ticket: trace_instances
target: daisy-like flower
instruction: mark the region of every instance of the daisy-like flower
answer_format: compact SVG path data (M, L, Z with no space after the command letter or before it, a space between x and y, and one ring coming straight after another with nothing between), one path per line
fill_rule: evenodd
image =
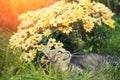
M44 26L48 26L49 24L50 17L47 15L45 17Z
M96 19L96 23L100 26L102 23L101 18L97 18L99 19Z
M84 28L86 31L87 32L91 32L94 26L94 24L90 23L89 24L85 24L84 27Z
M36 54L36 50L32 49L34 50L30 50L29 53L23 52L23 58L24 60L29 62L33 60L35 58Z
M21 28L26 28L33 24L34 24L32 20L29 18L27 20L23 20L19 26L17 27L19 28L23 29Z
M23 43L24 45L24 41L21 37L16 43L17 47L22 47Z
M40 42L42 39L42 34L37 34L37 33L33 35L34 39Z
M111 20L106 21L106 23L110 28L114 29L115 28L114 21L110 19Z
M86 2L90 3L92 1L90 0L77 0L80 2Z
M32 28L29 28L29 33L32 34L36 34L34 33L38 30L34 27L30 27Z
M63 33L67 34L68 36L71 31L72 31L72 27L66 27L64 28L63 29Z
M29 54L31 54L33 58L36 56L36 52L37 52L34 48L33 50L29 50Z
M35 42L34 38L31 37L29 38L24 42L26 43L28 43L26 44L33 46L31 45L35 44Z
M69 26L69 22L67 21L63 21L62 24L63 26L67 26L68 27Z
M59 48L63 47L63 42L62 44L59 40L55 45L55 48Z
M23 59L26 61L30 62L32 59L32 55L28 53L23 53Z
M42 51L44 49L44 45L43 44L39 44L41 45L38 45L37 49L38 51Z
M27 33L21 33L19 37L23 39L25 39L27 37Z
M56 40L52 38L50 38L47 44L48 47L52 47L55 43Z
M28 14L27 16L26 13L21 14L18 18L20 20L25 20L29 18Z
M43 35L47 37L51 34L51 30L49 29L47 29L44 33L43 31Z
M28 49L30 45L28 43L24 43L22 46L23 51L24 50L27 50Z
M61 26L57 28L59 29L57 30L62 31L63 29L63 27Z
M58 22L58 20L54 18L51 18L50 20L50 24L54 25L52 26L57 26Z
M23 39L23 40L28 36L27 31L28 30L20 30L22 29L18 30L19 36L18 34L18 38Z
M42 24L42 20L39 20L35 25L35 27L42 28L45 26Z

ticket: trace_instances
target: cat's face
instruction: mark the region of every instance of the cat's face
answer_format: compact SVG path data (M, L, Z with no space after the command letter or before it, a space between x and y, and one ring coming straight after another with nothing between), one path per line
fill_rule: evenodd
M66 65L70 63L71 56L70 52L62 48L58 48L60 49L56 49L50 50L51 49L46 49L43 51L45 55L46 56L47 56L51 63L52 63L56 66L65 65L66 63Z

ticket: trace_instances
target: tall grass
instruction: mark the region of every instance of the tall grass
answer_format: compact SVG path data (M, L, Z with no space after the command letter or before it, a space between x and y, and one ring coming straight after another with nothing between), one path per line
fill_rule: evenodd
M8 32L3 32L1 29L0 32L0 74L1 76L1 71L2 71L4 67L3 67L5 64L6 59L7 61L7 57L5 56L8 56L6 53L8 46L8 40L10 36L10 33Z

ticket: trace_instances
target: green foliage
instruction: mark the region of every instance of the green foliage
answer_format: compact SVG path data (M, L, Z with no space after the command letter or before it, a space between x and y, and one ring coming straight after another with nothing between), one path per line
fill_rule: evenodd
M101 26L96 25L98 26L92 30L94 31L90 32L92 33L87 33L84 38L85 38L84 43L85 41L84 51L87 52L85 51L90 52L99 52L100 49L106 41L106 37L109 33L111 30L106 27L108 26L104 24Z
M56 40L61 40L59 41L63 42L65 48L71 52L71 53L80 52L86 52L84 53L91 52L98 52L103 45L106 41L106 37L109 33L111 30L112 29L109 29L107 25L103 24L101 25L103 26L100 26L96 24L92 31L91 32L87 32L85 31L83 26L81 25L83 24L82 21L77 21L79 22L71 23L70 26L72 26L74 29L75 30L68 35L66 35L60 32L61 31L56 31L52 34L53 36Z
M111 54L109 53L113 54L120 55L120 17L118 16L114 16L115 24L116 28L110 32L108 33L110 34L105 37L107 38L105 43L102 47L102 49L101 47L99 52L103 53L107 53Z

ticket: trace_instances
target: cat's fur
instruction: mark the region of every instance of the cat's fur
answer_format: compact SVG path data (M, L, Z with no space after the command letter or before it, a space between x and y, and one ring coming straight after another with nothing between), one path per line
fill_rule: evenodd
M45 56L49 58L48 59L53 66L59 68L63 71L76 71L80 74L86 69L88 69L90 72L93 71L98 67L105 67L110 65L113 66L117 65L116 59L118 58L108 55L104 55L92 53L81 55L70 55L72 54L68 51L62 48L57 49L49 50L51 49L45 49L44 52Z

